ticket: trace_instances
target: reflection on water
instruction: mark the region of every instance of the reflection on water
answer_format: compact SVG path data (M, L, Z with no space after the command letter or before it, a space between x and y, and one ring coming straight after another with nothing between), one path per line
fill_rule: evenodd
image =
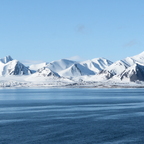
M132 143L134 144L139 143L144 144L144 139L143 135L144 131L144 89L1 89L0 92L0 143L7 144L52 144L89 144L87 143L93 144L98 143L103 144L107 144L116 143L114 144Z

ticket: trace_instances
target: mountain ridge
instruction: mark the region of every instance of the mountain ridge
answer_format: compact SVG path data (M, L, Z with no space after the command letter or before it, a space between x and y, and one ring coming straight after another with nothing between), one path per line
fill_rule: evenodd
M0 59L0 78L14 75L15 76L29 76L25 79L34 80L40 79L43 81L53 81L53 80L57 81L56 84L59 81L71 82L71 81L79 83L79 82L84 83L99 82L103 83L108 82L110 81L114 83L125 82L132 82L136 83L139 81L144 82L144 52L141 53L134 56L128 57L124 59L113 62L107 59L103 58L96 58L89 60L81 62L74 61L66 59L62 59L50 62L46 62L29 66L28 67L23 64L17 60L13 59L11 56L7 56L3 58Z

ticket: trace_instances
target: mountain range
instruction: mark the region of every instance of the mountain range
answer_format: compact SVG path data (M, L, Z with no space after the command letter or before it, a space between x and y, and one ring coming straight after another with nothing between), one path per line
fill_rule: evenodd
M6 57L0 59L0 78L4 80L4 77L7 77L12 78L9 76L26 76L25 81L29 81L32 79L36 81L41 78L42 80L46 80L48 81L53 79L69 81L73 81L75 82L81 80L87 82L103 82L107 81L120 82L133 82L144 81L144 52L143 52L139 54L131 57L127 57L124 59L113 62L107 59L103 58L94 58L94 59L81 62L74 61L66 59L64 59L53 61L49 63L48 62L26 66L19 61L14 59L10 56L6 56Z

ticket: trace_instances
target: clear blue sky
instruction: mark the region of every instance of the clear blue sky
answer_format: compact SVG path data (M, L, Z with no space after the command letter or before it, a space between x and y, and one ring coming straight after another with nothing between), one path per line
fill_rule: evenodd
M0 0L0 57L3 57L7 55L11 55L15 59L23 61L24 60L45 61L49 62L55 60L63 58L67 58L74 57L86 60L98 57L104 57L113 61L125 58L127 56L132 56L138 54L144 50L144 0Z

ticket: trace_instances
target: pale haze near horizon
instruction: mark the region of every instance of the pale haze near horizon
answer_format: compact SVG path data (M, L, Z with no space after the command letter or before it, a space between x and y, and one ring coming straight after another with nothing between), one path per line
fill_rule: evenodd
M13 58L21 61L37 63L44 61L48 62L59 59L66 58L80 61L94 58L103 57L108 59L114 61L138 54L142 52L144 47L144 10L143 8L144 4L144 0L73 0L29 0L22 1L16 0L6 0L4 1L0 1L0 47L1 49L0 58L9 55Z

